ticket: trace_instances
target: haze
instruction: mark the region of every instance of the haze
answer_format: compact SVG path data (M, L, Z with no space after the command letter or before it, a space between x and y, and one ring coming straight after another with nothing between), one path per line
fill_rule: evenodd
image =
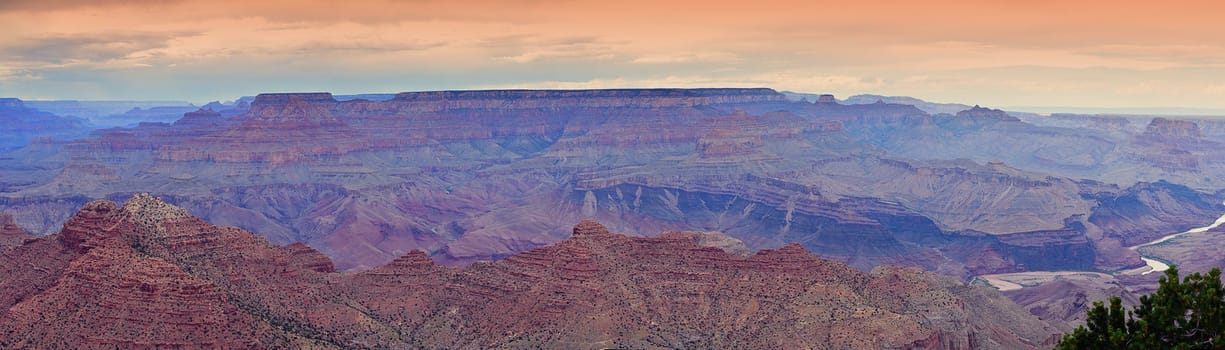
M263 1L56 1L16 0L0 3L0 95L32 99L174 99L200 102L273 91L388 92L437 89L764 86L784 90L849 94L871 93L1000 106L1055 106L1225 109L1225 32L1219 29L1220 4L1209 0L1129 3L1102 1L950 1L928 2L876 1L829 2L815 1L678 1L664 6L651 1L357 1L335 2Z

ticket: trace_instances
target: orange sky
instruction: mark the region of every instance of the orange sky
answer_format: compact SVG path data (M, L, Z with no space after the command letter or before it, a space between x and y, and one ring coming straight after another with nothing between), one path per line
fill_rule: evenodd
M0 4L0 95L30 98L225 100L266 91L388 92L436 89L751 86L846 95L864 93L913 96L932 100L1002 106L1174 106L1225 110L1225 6L1213 1L1126 2L1122 1L671 1L554 1L532 0L476 1L387 0L323 1L127 1L3 0Z

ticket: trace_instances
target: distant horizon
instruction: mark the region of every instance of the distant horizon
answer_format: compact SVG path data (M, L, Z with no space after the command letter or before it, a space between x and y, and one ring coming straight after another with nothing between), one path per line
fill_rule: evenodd
M1071 114L1099 114L1125 117L1130 116L1140 117L1151 116L1196 117L1225 117L1225 108L1204 108L1192 106L1059 106L1043 105L1021 106L996 106L970 101L942 101L932 100L924 97L873 92L865 92L842 96L832 93L841 102L848 98L859 96L876 96L913 98L929 103L974 105L1013 112L1044 114L1066 113ZM625 87L603 88L513 88L496 89L484 88L460 89L409 90L391 92L344 92L322 91L268 91L251 94L244 94L234 97L212 99L205 101L195 101L188 99L92 99L71 98L61 99L33 99L16 96L0 96L0 98L17 98L25 102L64 102L68 101L91 102L119 102L168 103L168 106L185 103L195 106L202 106L215 102L226 104L235 103L244 98L252 98L261 94L284 93L329 93L335 96L381 95L392 95L401 93L455 91L520 90L552 90L557 91L639 89L694 89L727 88L768 88L781 93L809 94L813 95L830 94L826 92L811 92L787 90L763 86L745 87L702 86L704 87Z

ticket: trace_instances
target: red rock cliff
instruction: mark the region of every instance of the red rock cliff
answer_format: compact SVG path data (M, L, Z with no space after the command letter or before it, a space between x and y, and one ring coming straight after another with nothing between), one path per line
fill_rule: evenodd
M536 347L596 348L619 347L783 348L964 348L977 347L1036 348L1055 331L993 291L915 269L882 269L868 274L841 263L820 259L796 244L743 256L701 244L694 234L672 233L652 238L636 238L614 233L594 220L579 222L569 239L495 262L455 269L434 265L422 250L415 250L385 266L361 273L335 273L322 255L303 244L278 248L245 231L213 226L149 195L138 195L120 206L105 200L88 204L65 228L58 239L37 239L0 255L0 307L0 347L90 347L289 348L308 347L471 348Z

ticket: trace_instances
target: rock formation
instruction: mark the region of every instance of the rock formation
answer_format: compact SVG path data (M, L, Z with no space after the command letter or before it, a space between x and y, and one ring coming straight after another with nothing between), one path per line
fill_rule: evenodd
M341 97L323 93L266 94L187 113L178 121L99 130L87 138L69 141L46 139L0 155L0 210L14 214L20 226L39 236L54 233L90 198L122 199L149 190L209 221L257 232L278 245L305 244L271 253L290 257L288 264L318 271L374 269L417 249L442 266L497 260L566 239L574 222L591 216L620 232L643 236L669 231L722 232L753 250L776 249L794 241L818 255L868 271L879 265L912 265L954 276L1068 268L1108 271L1136 267L1143 262L1126 245L1197 223L1219 203L1212 194L1225 188L1225 147L1218 147L1219 125L1197 120L1200 137L1172 137L1189 126L1173 118L1153 119L1060 116L1040 125L991 108L952 105L931 106L910 98L854 97L868 104L847 104L813 95L817 103L798 102L770 89L616 89L556 91L526 90L444 91ZM1133 191L1133 187L1163 180L1195 192ZM330 269L314 251L335 261Z
M1014 122L1021 121L1017 118L1009 115L1005 112L1001 110L981 107L976 105L969 109L961 111L956 114L956 117L960 119L982 120L999 121L1009 121Z
M1138 136L1134 142L1136 147L1135 151L1151 164L1167 172L1187 172L1196 173L1201 171L1203 166L1209 165L1201 163L1215 163L1223 158L1205 150L1219 147L1218 142L1201 138L1201 131L1196 122L1188 120L1177 120L1158 117L1151 120L1145 129L1144 133Z
M1158 117L1151 120L1144 132L1144 136L1158 138L1172 138L1177 139L1198 138L1201 136L1199 127L1195 122L1184 120L1177 120Z
M12 216L7 213L0 212L0 248L11 246L21 245L26 238L31 238L25 230L18 226Z
M318 253L303 245L277 247L246 231L210 225L149 195L137 195L122 205L103 200L90 203L59 234L29 241L0 256L0 347L283 347L350 348L354 347L473 348L539 347L596 348L620 347L649 348L702 347L725 348L1035 348L1047 346L1058 332L991 290L913 268L882 267L868 273L816 257L797 244L742 257L696 243L694 234L672 233L653 238L636 238L614 233L595 221L579 222L568 239L498 261L457 269L435 265L418 249L382 267L358 273L335 273Z

